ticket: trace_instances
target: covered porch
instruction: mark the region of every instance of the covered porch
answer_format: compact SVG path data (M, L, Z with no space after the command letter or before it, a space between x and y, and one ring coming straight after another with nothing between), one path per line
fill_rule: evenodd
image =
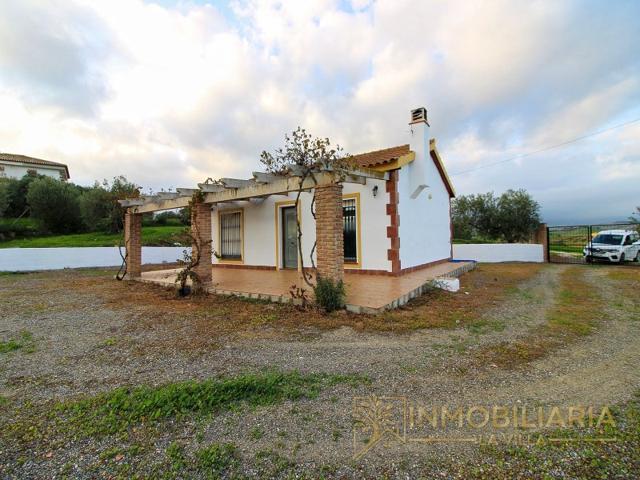
M406 304L409 300L422 294L436 281L449 281L474 268L475 262L444 262L399 276L347 273L344 277L346 288L346 304L347 310L358 313L376 313ZM306 287L300 272L293 270L263 270L244 268L227 268L211 267L212 282L205 288L211 293L233 295L284 303L293 302L290 293L291 286ZM174 287L178 268L145 272L141 274L140 281ZM307 287L307 293L312 300L313 293Z

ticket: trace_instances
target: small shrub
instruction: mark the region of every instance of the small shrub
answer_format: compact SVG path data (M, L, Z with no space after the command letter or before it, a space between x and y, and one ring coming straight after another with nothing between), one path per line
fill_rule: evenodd
M317 304L327 312L331 312L344 307L345 291L344 281L335 282L332 279L317 277L317 284L314 289Z
M0 218L0 241L8 240L16 238L23 238L32 237L45 234L45 230L38 220L27 217L23 218Z

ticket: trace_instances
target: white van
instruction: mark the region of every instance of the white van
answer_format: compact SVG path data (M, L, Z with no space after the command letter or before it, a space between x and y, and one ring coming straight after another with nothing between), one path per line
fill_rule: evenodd
M605 230L599 232L592 240L591 244L586 246L583 250L583 254L587 262L591 262L595 260L605 260L610 262L619 263L627 261L640 262L640 237L637 232L628 230Z

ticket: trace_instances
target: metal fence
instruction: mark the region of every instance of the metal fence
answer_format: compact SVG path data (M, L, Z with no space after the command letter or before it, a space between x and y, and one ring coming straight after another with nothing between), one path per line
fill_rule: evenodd
M640 266L640 224L635 223L623 224L617 223L613 224L558 226L548 227L547 232L548 257L550 262L557 263L583 264L588 263L605 263L629 266Z

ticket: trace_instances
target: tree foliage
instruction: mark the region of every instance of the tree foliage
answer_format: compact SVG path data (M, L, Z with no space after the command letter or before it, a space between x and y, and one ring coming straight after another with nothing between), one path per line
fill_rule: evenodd
M79 199L79 203L82 221L86 229L90 231L110 231L110 216L112 208L112 200L110 192L96 182L93 187L86 189L81 195Z
M45 176L26 176L21 179L0 179L0 214L10 218L31 216L44 226L42 233L74 233L82 231L99 231L114 233L122 231L124 211L116 200L139 196L139 188L122 176L115 177L112 182L104 181L101 185L97 182L91 187L83 187Z
M32 182L41 177L26 175L20 179L3 179L7 193L8 203L4 213L6 217L13 218L24 216L29 216L28 203L26 198L29 187Z
M116 233L122 231L123 227L124 210L117 201L129 198L135 198L139 196L140 192L140 188L133 183L128 181L124 176L116 176L111 182L104 180L101 185L97 182L90 188L85 190L80 198L80 206L85 229L92 231L103 231L111 233Z
M10 201L9 182L5 179L0 179L0 217L4 217L5 213L9 207Z
M47 177L41 177L30 183L26 198L31 210L31 216L41 221L47 230L54 233L70 233L80 231L82 223L78 199L80 190L74 185Z
M458 197L452 203L452 219L454 227L454 237L461 239L501 240L511 243L528 241L540 224L539 204L524 189L518 190L508 190L497 198L492 192Z

